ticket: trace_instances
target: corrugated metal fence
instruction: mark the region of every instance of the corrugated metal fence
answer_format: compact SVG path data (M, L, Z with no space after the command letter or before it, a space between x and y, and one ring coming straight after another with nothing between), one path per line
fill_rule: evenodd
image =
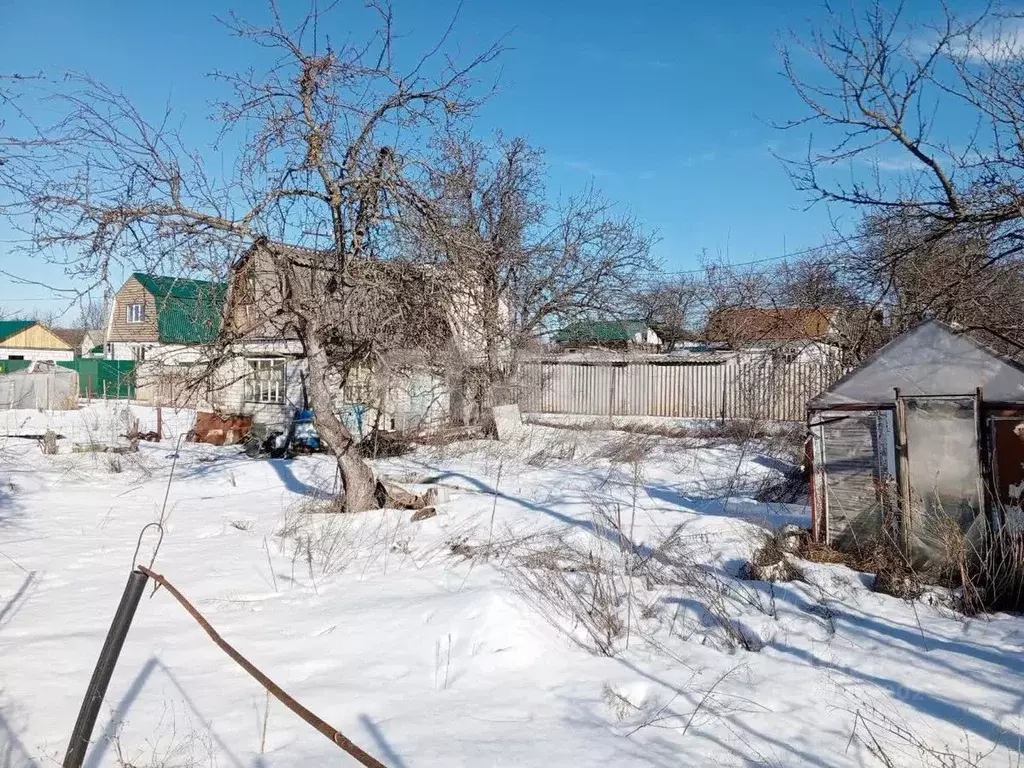
M95 358L77 358L70 361L58 361L56 365L75 371L78 375L79 396L116 399L123 398L132 400L135 396L135 362L99 359ZM32 360L0 360L0 374L11 373L26 369L32 364Z
M804 420L807 400L829 387L843 372L835 366L824 363L776 363L768 361L697 363L643 359L634 361L526 361L519 366L519 407L525 412L620 416L651 416L685 418L758 418L776 420Z

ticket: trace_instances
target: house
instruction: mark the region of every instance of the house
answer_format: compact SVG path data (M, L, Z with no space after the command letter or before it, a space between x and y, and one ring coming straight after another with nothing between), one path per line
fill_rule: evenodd
M52 330L34 320L11 320L9 321L0 321L0 359L11 360L70 361L76 357L76 349Z
M105 335L105 355L106 359L143 361L158 359L166 363L191 362L199 358L202 346L213 343L218 337L227 288L225 283L134 273L113 297L109 321Z
M714 346L733 349L760 355L767 354L786 362L838 361L842 358L844 313L836 308L804 308L800 307L750 308L731 307L712 310L708 315L704 340Z
M556 332L553 339L558 349L577 349L585 347L595 347L607 349L654 351L661 347L661 340L655 331L644 322L632 320L599 320L573 323Z
M350 264L350 279L365 288L348 294L346 309L333 311L332 271L322 268L324 254L297 248L273 255L257 244L232 268L221 340L227 351L210 394L217 411L252 417L254 421L272 424L286 422L295 410L304 406L306 364L295 318L284 310L282 270L290 272L294 290L308 291L308 299L325 303L318 311L331 318L339 345L374 334L374 326L387 321L390 350L370 361L349 371L347 380L338 379L337 408L354 432L361 435L373 427L385 430L415 429L449 422L455 412L470 408L462 389L465 368L480 364L479 314L472 295L441 279L431 268L394 259ZM274 258L283 259L286 264L275 264Z
M986 531L1006 524L1024 532L1021 503L1024 486L1024 361L997 353L981 336L929 319L890 342L807 404L812 450L812 513L814 537L843 551L858 551L885 540L899 544L917 568L947 566L951 530L971 545L979 545Z
M103 357L104 351L105 329L50 328L52 332L72 347L76 357Z

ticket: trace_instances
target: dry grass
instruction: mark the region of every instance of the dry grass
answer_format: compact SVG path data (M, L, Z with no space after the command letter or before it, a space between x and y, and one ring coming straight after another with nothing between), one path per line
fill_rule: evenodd
M972 556L964 569L967 576L963 592L963 610L967 613L978 613L984 611L1007 611L1024 613L1024 531L1016 531L1009 527L1005 527L988 538L983 552L977 557Z
M752 440L763 440L772 443L785 444L802 441L805 431L804 425L755 420L743 420L739 419L694 421L690 424L672 420L659 421L647 419L627 420L614 420L606 417L567 422L534 414L529 416L530 423L552 428L581 432L598 431L617 431L629 434L692 440L698 445L702 443L742 442Z
M451 555L467 559L486 559L509 575L513 588L548 621L589 652L614 657L635 642L659 642L653 639L660 631L687 640L695 638L723 649L760 650L764 643L738 619L741 613L752 608L768 614L773 608L762 604L761 593L710 565L710 543L702 536L686 536L679 526L653 542L639 547L631 536L632 517L629 502L612 502L594 506L593 533L549 531L520 536L511 535L474 545L467 535L448 541ZM676 606L671 619L664 614L668 605Z
M623 464L629 464L641 462L650 456L662 442L657 437L647 434L628 434L623 436L611 439L593 454L593 458L609 459L612 463Z
M142 744L132 747L125 746L124 730L131 725L127 721L121 722L109 741L116 767L121 768L214 768L218 765L214 740L210 733L195 727L186 713L178 713L173 704L166 704L158 722L152 726Z
M844 565L856 569L857 558L853 554L841 551L825 543L809 539L803 546L799 552L800 558L816 563L834 565Z
M1021 766L1024 762L1024 755L1019 747L1014 754L1007 753L1004 760L994 763L997 747L986 743L964 729L959 744L950 744L937 734L907 721L896 708L889 705L884 706L868 700L856 693L848 693L853 699L854 706L846 710L854 716L854 724L848 743L861 745L884 768L897 768L903 766L919 766L923 768L978 768L989 765Z
M343 513L342 502L337 498L306 497L286 509L275 535L282 551L290 558L291 577L294 581L296 571L305 571L314 587L319 579L337 574L354 567L365 569L382 565L385 571L396 560L402 560L410 555L407 532L409 517L407 513L386 510L374 515L352 515Z

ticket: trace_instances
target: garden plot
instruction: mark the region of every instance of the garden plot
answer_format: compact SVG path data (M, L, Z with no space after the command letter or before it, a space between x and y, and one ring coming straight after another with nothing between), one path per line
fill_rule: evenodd
M161 511L175 451L174 441L146 445L114 467L102 456L70 454L65 439L57 456L42 456L34 441L7 439L0 467L0 766L57 765L128 572L141 527L163 516L166 533L155 566L199 608L221 634L298 700L390 766L506 766L879 765L879 749L895 765L1005 765L1016 758L1023 734L1024 620L1006 614L965 620L936 598L910 603L870 592L868 577L845 568L798 562L804 580L773 584L737 578L769 528L808 520L805 507L756 502L757 491L781 477L786 457L757 442L739 445L717 441L532 426L513 442L466 441L375 463L377 471L420 490L435 485L441 494L436 517L411 523L411 512L391 510L339 516L326 497L336 480L329 456L254 462L230 448L182 444L165 508ZM350 766L350 759L273 699L216 647L164 590L142 601L108 693L86 766Z

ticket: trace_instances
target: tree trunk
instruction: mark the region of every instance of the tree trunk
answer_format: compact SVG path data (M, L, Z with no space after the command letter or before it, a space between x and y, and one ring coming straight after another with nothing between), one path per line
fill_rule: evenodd
M352 435L335 411L335 388L331 383L332 376L327 353L313 329L307 326L304 341L308 371L307 392L314 414L314 422L322 443L335 455L344 491L344 512L359 512L379 508L381 504L376 495L376 480L372 469L362 458Z
M335 411L335 393L338 388L332 381L341 377L334 376L326 350L308 327L304 340L308 370L307 394L314 413L314 422L322 442L335 455L342 481L344 493L343 508L346 513L360 512L387 507L403 509L421 509L429 503L424 496L412 493L397 486L387 485L377 480L373 470L360 454L360 450L351 433Z

